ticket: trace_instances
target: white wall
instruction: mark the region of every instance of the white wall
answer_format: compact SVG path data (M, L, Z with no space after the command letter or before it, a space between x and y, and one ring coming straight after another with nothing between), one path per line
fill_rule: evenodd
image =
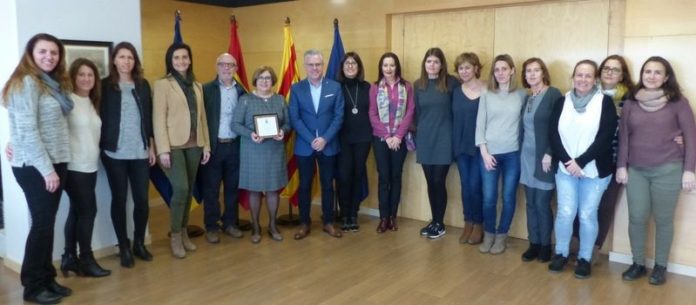
M26 42L35 34L41 32L49 33L61 39L105 41L110 41L115 44L121 41L130 41L142 54L140 0L1 0L0 5L0 40L2 44L0 59L0 85L3 86L19 60ZM4 206L5 230L0 236L0 256L4 257L5 264L14 269L20 265L24 254L24 246L30 220L25 199L12 174L3 155L2 160L3 185L5 200ZM97 183L98 210L93 241L93 247L96 252L117 243L110 219L110 202L111 198L106 177L101 166ZM54 260L63 252L64 240L63 228L69 203L67 196L63 196L55 227ZM0 148L4 149L9 137L8 132L7 113L4 109L0 111ZM129 229L133 223L129 221Z

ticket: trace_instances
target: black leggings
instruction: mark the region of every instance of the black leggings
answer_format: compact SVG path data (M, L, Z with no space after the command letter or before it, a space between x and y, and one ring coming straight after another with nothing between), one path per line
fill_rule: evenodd
M149 180L149 168L147 159L124 160L114 159L102 153L102 162L105 168L108 178L112 196L111 209L111 217L115 232L120 246L125 246L129 244L126 222L127 217L126 212L126 202L129 184L130 182L131 191L134 204L133 216L134 228L134 242L139 243L144 242L145 232L148 220L149 212L148 194Z
M91 244L92 236L97 209L95 189L96 185L97 173L86 173L68 170L65 186L65 190L70 199L70 207L64 230L65 234L65 253L77 254L77 245L79 242L80 252L81 255L88 255L92 253Z
M443 224L447 203L447 199L446 178L450 165L429 165L423 164L422 167L426 179L427 185L428 196L430 204L433 222Z

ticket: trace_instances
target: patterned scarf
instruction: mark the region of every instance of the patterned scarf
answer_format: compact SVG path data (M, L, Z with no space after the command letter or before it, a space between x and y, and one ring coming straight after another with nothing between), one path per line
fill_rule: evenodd
M55 99L59 102L63 115L68 115L73 108L74 107L74 103L70 97L60 90L60 86L58 82L45 73L43 71L40 76L42 81L49 89L49 94Z
M389 127L389 121L391 106L389 95L389 89L385 79L384 78L379 82L379 86L376 99L377 101L378 112L380 120L385 126L390 135L393 135L397 129L406 112L407 94L405 85L399 81L397 81L398 91L398 101L394 117L394 125L391 131Z

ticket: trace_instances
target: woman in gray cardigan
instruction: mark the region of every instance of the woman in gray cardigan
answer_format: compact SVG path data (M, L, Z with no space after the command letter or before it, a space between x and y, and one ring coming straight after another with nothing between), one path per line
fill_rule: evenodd
M67 172L67 164L70 160L70 146L67 116L73 108L73 102L68 95L72 86L65 67L65 50L60 40L51 35L42 33L34 36L27 43L24 54L2 91L3 105L8 108L10 133L13 150L11 163L13 174L24 193L32 221L26 244L20 276L24 291L23 297L26 301L43 304L52 304L60 302L63 297L71 295L72 290L55 282L56 271L52 263L53 243L55 220Z
M530 91L526 98L522 111L521 129L522 135L521 156L520 160L521 170L520 182L525 188L528 237L530 244L529 248L522 254L522 261L530 261L537 259L542 262L550 261L551 254L551 234L553 226L553 218L550 204L555 185L554 180L554 173L551 150L548 136L551 111L556 100L561 97L560 91L554 87L550 87L550 76L544 62L538 58L530 58L523 63L522 70L522 84Z

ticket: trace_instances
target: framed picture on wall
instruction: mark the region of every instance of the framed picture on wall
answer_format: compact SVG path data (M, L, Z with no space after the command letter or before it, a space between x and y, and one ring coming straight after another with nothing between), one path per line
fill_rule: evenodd
M105 78L108 74L109 59L113 44L112 42L102 41L72 40L62 40L66 51L66 69L69 69L69 67L75 59L83 57L92 61L97 67L99 71L99 79Z

